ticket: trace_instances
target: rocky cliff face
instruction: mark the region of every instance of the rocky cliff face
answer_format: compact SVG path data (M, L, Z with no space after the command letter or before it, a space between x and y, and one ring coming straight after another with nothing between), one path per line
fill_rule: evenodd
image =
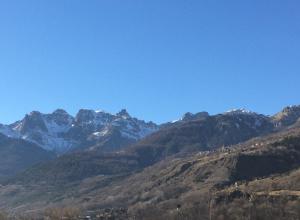
M97 149L108 151L120 149L131 143L133 143L150 134L158 130L158 126L152 122L147 123L132 117L128 114L126 110L121 111L115 115L101 111L81 109L74 118L62 109L59 109L50 114L44 114L34 111L27 115L21 120L9 125L0 125L0 133L1 133L9 137L23 139L34 143L47 150L61 154L77 148Z
M272 119L274 122L275 126L280 128L281 127L285 126L289 126L295 123L299 120L300 116L300 106L295 105L293 106L289 106L285 108L280 112L276 114L272 117Z

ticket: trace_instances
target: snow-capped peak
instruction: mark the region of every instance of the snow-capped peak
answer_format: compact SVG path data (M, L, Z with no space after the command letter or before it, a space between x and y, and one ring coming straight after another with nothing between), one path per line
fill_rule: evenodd
M230 114L235 115L235 114L239 115L238 114L250 115L254 115L258 114L254 112L246 109L244 108L240 108L238 109L232 109L225 112L225 114Z
M48 150L52 150L58 153L63 153L80 145L84 145L91 138L101 141L100 138L106 138L110 135L120 134L123 138L131 141L126 141L128 142L136 141L158 130L158 126L150 122L147 123L141 120L131 117L125 109L114 115L101 110L80 109L75 118L62 109L58 109L49 114L44 114L37 111L34 111L28 114L21 120L9 125L0 125L0 133L10 137L21 138L35 143Z
M95 113L106 113L104 110L100 109L96 110L95 109Z

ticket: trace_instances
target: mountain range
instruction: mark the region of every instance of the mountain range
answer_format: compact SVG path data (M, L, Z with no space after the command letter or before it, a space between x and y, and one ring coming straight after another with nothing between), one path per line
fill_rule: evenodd
M96 147L100 150L108 151L117 150L146 136L158 130L158 126L151 122L147 123L132 117L128 114L126 110L122 110L118 113L114 115L103 111L98 111L83 109L79 110L75 117L71 116L65 110L59 109L50 114L44 114L37 111L34 111L28 114L21 120L9 125L0 125L0 133L12 138L21 139L36 144L46 150L61 154L66 153L79 148L92 149Z
M80 110L75 117L71 116L64 110L57 110L50 114L43 114L35 111L27 115L21 120L9 125L0 125L0 153L8 160L3 160L0 172L0 207L18 213L27 211L42 212L45 208L70 206L70 205L91 210L97 210L114 207L125 207L135 214L143 212L143 216L152 215L147 210L156 207L156 213L164 210L163 216L167 219L167 215L172 216L178 204L182 204L186 210L208 202L203 200L214 190L216 203L225 196L230 196L232 186L237 182L252 184L251 193L261 193L253 181L259 177L267 181L276 174L277 182L283 181L290 174L295 179L300 168L300 149L298 145L300 138L300 106L289 106L271 117L243 109L234 109L220 114L210 115L206 112L186 113L178 120L158 125L131 117L125 109L114 115L103 111ZM287 187L287 190L297 190L298 185ZM15 158L22 158L17 164ZM160 219L151 216L147 219Z

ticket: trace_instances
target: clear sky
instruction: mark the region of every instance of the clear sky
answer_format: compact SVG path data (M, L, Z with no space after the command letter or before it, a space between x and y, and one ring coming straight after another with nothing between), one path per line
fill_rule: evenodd
M283 106L300 103L300 4L299 0L179 0L8 0L0 0L0 122L7 124L23 117L25 113L35 110L51 112L57 108L63 108L73 115L80 108L102 109L114 113L125 107L133 116L157 122L163 122L179 118L185 111L196 112L205 110L213 114L233 108L244 107L254 111L270 114L280 110Z

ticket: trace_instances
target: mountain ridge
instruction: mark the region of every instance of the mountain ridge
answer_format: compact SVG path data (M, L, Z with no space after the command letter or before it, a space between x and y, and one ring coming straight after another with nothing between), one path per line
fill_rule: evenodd
M158 126L152 122L146 122L130 116L127 111L123 109L118 113L114 115L103 111L97 111L86 109L80 109L74 118L62 109L58 109L53 112L48 114L44 114L37 111L33 111L25 116L22 120L16 122L9 125L4 125L0 124L0 133L13 138L20 138L34 143L47 150L54 151L59 154L65 153L78 147L79 148L85 145L94 145L107 137L110 131L117 130L119 131L118 136L120 143L112 146L113 149L121 148L128 143L132 143L144 137L149 134L158 130ZM104 146L105 150L109 150L109 147Z
M186 154L194 152L213 151L223 147L229 147L246 141L250 139L278 132L280 129L275 126L271 118L266 116L251 112L246 112L236 111L233 113L227 113L210 116L206 115L200 117L192 118L183 122L179 121L163 127L159 130L149 135L135 143L128 143L129 146L120 151L115 151L108 154L97 150L97 145L90 148L90 151L77 151L74 155L73 153L59 157L52 163L47 166L56 167L54 170L58 170L70 167L75 163L79 165L78 169L86 169L86 167L81 167L82 158L88 158L92 161L97 161L104 166L111 163L113 156L124 162L122 169L126 167L126 161L130 164L134 164L134 171L150 166L162 160L167 157L175 155ZM101 169L96 169L95 172L86 172L85 176L101 175ZM52 174L53 170L49 170L49 174L45 169L40 177L46 176ZM83 178L75 173L69 175L76 175L78 179ZM68 160L71 165L66 165ZM64 178L65 173L60 176ZM70 171L65 170L67 174ZM117 171L120 168L116 167Z

